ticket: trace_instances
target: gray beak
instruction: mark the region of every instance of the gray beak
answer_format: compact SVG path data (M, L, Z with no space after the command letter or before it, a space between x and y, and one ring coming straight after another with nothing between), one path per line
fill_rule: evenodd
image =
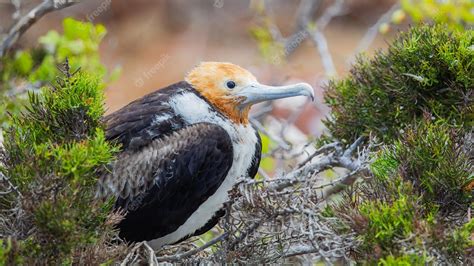
M257 83L244 88L235 95L245 97L245 99L241 103L242 107L253 104L265 101L273 100L297 96L305 96L310 97L314 102L314 93L313 89L309 84L305 83L300 83L292 85L280 86L270 86L264 85Z

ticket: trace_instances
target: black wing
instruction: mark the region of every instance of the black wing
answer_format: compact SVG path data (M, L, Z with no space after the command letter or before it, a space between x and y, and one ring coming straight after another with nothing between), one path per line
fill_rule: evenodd
M251 165L247 171L247 173L250 178L254 178L256 175L257 174L261 159L262 147L261 137L260 136L257 130L255 130L255 133L257 137L257 140L255 152Z
M106 134L106 138L117 142L121 144L124 150L129 149L137 150L148 144L153 140L169 134L175 130L185 126L184 121L174 113L172 109L168 104L170 98L176 94L185 90L194 91L190 85L186 82L179 82L149 94L131 103L119 110L105 117L104 121L107 127Z
M233 151L231 139L224 129L216 125L208 123L199 123L179 130L161 139L157 139L139 151L130 151L122 153L117 161L110 178L101 184L119 196L115 207L127 210L125 218L119 224L120 236L130 241L139 241L155 239L174 231L187 220L192 213L209 197L214 194L225 178L233 162Z
M255 153L250 167L248 168L247 173L248 176L253 179L256 175L257 174L261 159L262 147L261 138L257 130L255 130L255 133L257 137L257 140ZM208 221L207 224L194 233L195 236L200 235L208 231L214 227L219 221L220 218L224 216L226 213L225 207L216 212L214 215L211 220Z

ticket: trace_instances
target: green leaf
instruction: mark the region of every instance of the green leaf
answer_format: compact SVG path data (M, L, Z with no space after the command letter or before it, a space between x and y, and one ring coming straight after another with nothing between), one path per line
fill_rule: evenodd
M33 66L33 60L30 53L22 51L16 53L15 57L14 66L15 69L19 74L24 76L28 75L31 70Z

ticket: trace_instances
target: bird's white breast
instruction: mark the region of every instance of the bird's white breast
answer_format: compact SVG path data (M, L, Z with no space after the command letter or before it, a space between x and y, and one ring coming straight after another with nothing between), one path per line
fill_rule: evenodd
M234 124L229 119L224 119L213 111L208 103L193 93L185 93L173 97L170 101L170 105L178 115L180 115L187 123L192 124L202 122L207 122L216 124L225 129L231 138L233 145L233 150L234 154L233 163L224 181L215 193L211 196L175 231L167 235L157 239L148 241L152 248L157 249L164 245L173 243L194 232L204 226L214 215L217 211L223 207L223 204L229 200L228 193L233 187L239 179L245 177L255 155L256 144L258 140L254 130L251 125Z

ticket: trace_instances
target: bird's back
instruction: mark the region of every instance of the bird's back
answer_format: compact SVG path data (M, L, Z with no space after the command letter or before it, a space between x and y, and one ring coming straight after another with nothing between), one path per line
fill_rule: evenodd
M106 139L120 143L123 150L137 150L150 143L153 139L161 138L185 126L183 119L176 114L169 104L170 99L181 93L188 92L192 92L192 88L185 82L179 82L157 91L151 93L130 103L119 110L105 117L104 121L107 126L106 135Z

